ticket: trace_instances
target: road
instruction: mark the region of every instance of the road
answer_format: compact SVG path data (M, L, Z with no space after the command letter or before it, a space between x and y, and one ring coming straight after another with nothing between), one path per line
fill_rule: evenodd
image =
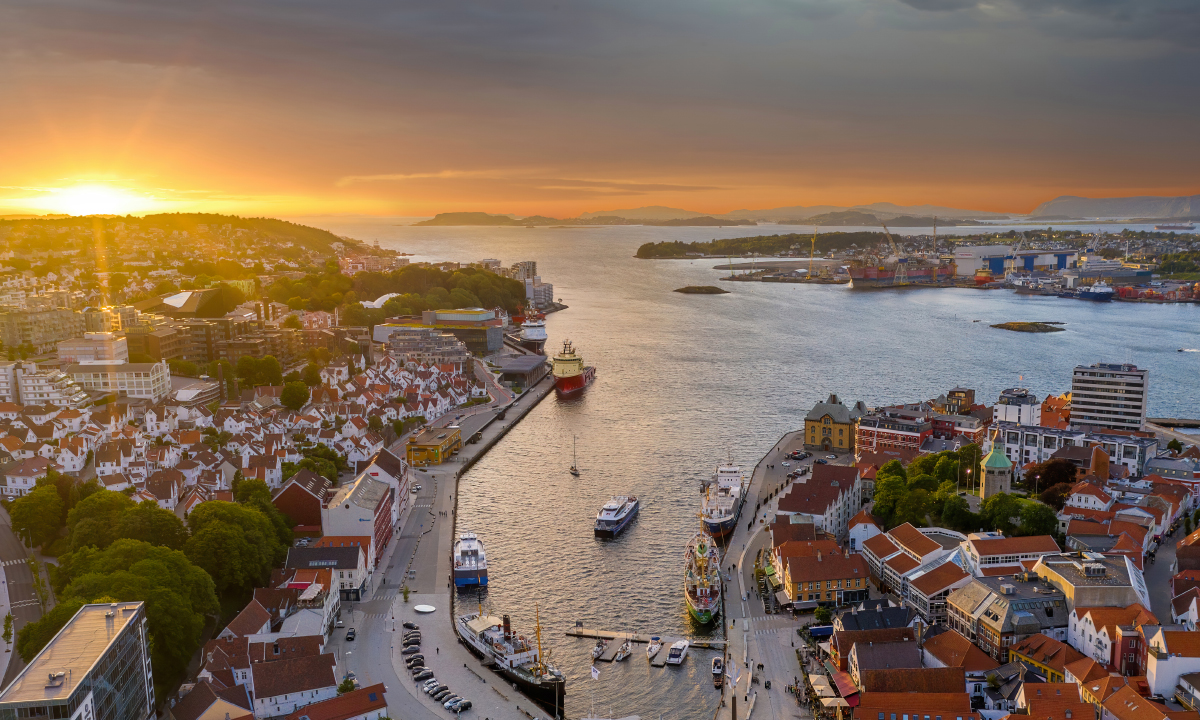
M1152 611L1160 622L1165 624L1171 622L1171 599L1170 580L1172 576L1171 569L1175 560L1176 550L1175 543L1180 539L1182 531L1177 531L1174 537L1165 537L1163 543L1156 551L1156 556L1153 565L1148 557L1144 560L1144 568L1143 575L1150 598Z
M449 584L457 479L465 464L482 453L552 389L551 379L524 393L504 420L488 424L479 443L465 445L453 462L414 470L412 483L422 485L400 522L401 529L383 557L364 601L344 604L342 617L347 629L356 628L358 641L346 641L345 630L336 630L327 648L338 655L338 676L352 670L362 685L385 683L390 716L414 720L447 719L453 715L420 691L403 665L397 641L404 631L401 622L417 622L423 635L422 652L427 667L454 692L472 701L473 707L466 717L494 720L524 720L548 718L548 714L509 686L502 678L486 668L458 640L452 626L453 611ZM459 421L465 438L471 436L490 419L494 411L490 406L480 406ZM417 614L414 608L420 604L433 605L435 612L425 615ZM462 413L453 413L434 422L445 425ZM401 587L407 584L411 592L408 602L404 601Z
M786 453L803 449L803 431L795 431L786 435L767 453L754 470L742 519L730 539L725 561L726 571L736 572L736 581L727 587L725 598L726 617L729 645L728 663L740 673L736 688L727 688L718 716L719 720L746 720L752 708L756 718L769 717L773 720L787 720L812 716L786 690L802 673L795 650L799 642L795 629L812 620L809 614L793 619L790 613L767 614L763 598L758 597L753 569L755 555L771 545L766 523L774 516L781 490L790 482L785 475L800 465L809 465L829 453L821 453L800 463L787 460ZM737 694L738 719L731 717L732 704L727 701L733 691ZM841 455L830 464L851 464L853 456ZM752 684L752 674L759 679L759 684ZM771 690L766 689L765 680L771 680ZM759 662L764 666L762 672L757 669Z
M3 580L14 621L13 627L14 639L13 651L5 653L7 665L2 684L5 688L26 665L15 651L15 637L20 628L41 618L41 607L33 588L33 575L26 562L28 552L15 535L7 512L0 509L0 562L3 568Z

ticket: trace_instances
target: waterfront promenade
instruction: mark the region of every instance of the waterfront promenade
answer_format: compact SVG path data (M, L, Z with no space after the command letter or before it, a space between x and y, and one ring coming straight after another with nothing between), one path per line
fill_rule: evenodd
M452 547L456 535L455 514L458 499L457 484L462 474L542 399L553 392L553 378L549 376L518 397L500 420L495 411L508 402L497 386L489 388L498 402L441 417L433 425L460 424L464 439L481 432L478 443L467 443L451 462L425 468L413 468L410 483L421 486L400 521L400 529L382 558L363 602L345 605L342 614L345 630L338 629L330 640L330 649L338 655L338 675L353 671L361 684L385 683L390 716L410 720L446 719L454 715L419 690L404 665L399 642L405 620L419 624L423 637L421 649L426 665L445 686L473 702L472 716L494 720L526 720L550 716L481 663L458 639L452 624L455 611L450 580ZM415 605L433 605L434 613L417 614ZM344 632L354 626L359 640L347 642ZM393 451L403 452L404 437L393 444ZM405 585L411 592L407 603L402 595ZM525 634L533 633L531 628L519 628Z

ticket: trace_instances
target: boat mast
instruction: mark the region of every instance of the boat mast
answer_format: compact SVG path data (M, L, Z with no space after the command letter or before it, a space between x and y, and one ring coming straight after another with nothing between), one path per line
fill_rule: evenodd
M539 667L543 667L542 658L542 653L540 629L540 612L538 604L535 602L535 630L538 652L538 658L537 663Z

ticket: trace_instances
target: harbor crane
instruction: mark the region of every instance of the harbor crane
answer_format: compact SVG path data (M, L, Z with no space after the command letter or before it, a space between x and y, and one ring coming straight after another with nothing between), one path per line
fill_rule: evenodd
M1018 270L1018 252L1022 250L1027 240L1026 233L1023 231L1019 233L1019 239L1016 244L1012 249L1009 256L1005 257L1005 271L1006 275L1017 272Z
M881 222L884 232L896 258L896 268L893 277L893 285L905 285L909 284L907 274L907 265L908 259L897 244L891 234L885 223Z

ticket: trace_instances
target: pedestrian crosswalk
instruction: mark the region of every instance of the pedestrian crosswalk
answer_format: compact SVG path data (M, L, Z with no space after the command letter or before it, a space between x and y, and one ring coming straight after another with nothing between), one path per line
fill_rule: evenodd
M11 560L3 561L0 565L6 566L11 566L21 564L25 564L27 561L24 559L17 559Z
M771 635L775 635L779 633L777 628L765 628L755 630L755 636Z

